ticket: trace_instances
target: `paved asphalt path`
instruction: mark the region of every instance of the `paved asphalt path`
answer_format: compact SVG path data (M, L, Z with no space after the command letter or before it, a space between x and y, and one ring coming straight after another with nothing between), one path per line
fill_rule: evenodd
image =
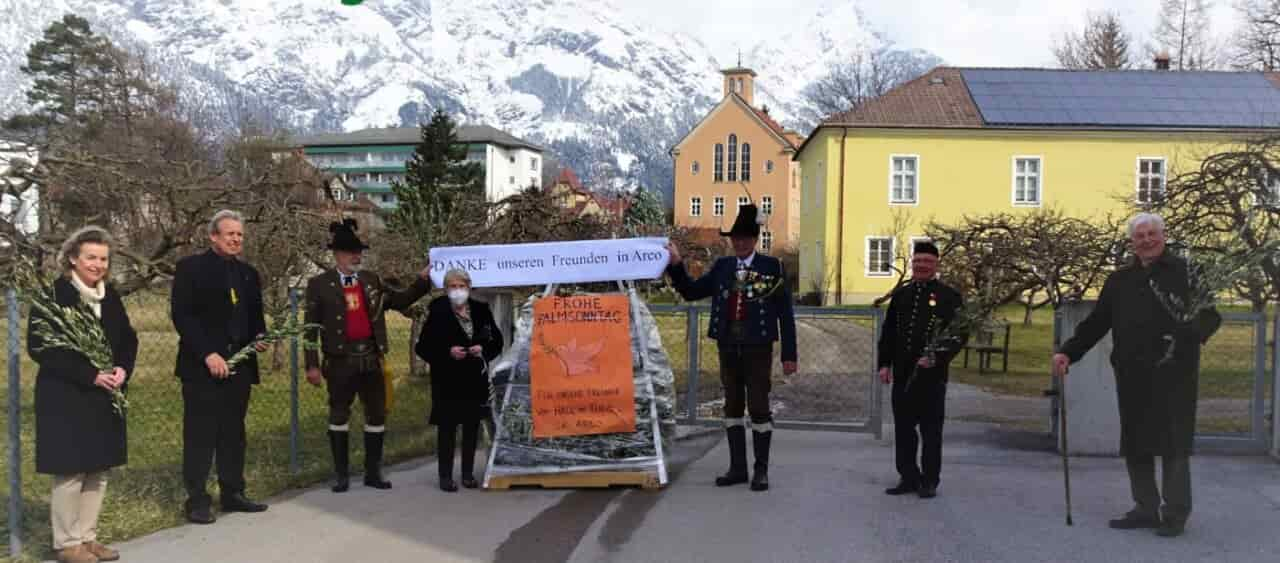
M496 561L501 563L578 562L885 562L894 561L1019 562L1276 562L1280 556L1280 463L1264 457L1200 456L1193 458L1195 508L1187 535L1174 539L1159 538L1150 531L1113 531L1105 522L1129 508L1127 479L1120 459L1072 458L1075 527L1064 526L1061 462L1041 435L1013 432L982 424L948 422L942 483L939 498L887 497L881 490L895 483L891 444L864 435L791 431L776 432L771 492L751 493L743 486L720 490L710 483L726 466L727 451L718 431L679 441L672 463L673 482L664 490L549 491L532 489L443 493L436 488L434 460L399 466L390 474L396 488L384 493L353 484L351 492L338 496L321 487L278 498L264 515L231 514L210 526L182 526L116 546L130 563L215 562L273 562Z

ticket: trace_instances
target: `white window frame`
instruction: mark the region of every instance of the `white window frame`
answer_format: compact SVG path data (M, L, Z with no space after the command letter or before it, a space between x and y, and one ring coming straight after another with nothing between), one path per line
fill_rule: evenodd
M760 209L761 213L767 216L772 215L773 211L773 199L771 195L766 195L761 197L761 205Z
M1141 197L1142 181L1144 176L1141 170L1141 166L1144 161L1157 161L1161 162L1161 171L1160 175L1161 183L1161 188L1160 193L1163 194L1167 191L1168 169L1168 161L1167 157L1161 156L1138 156L1135 161L1135 202L1141 204L1150 204L1154 201L1143 201Z
M689 217L701 217L701 206L702 201L700 196L692 196L690 199L690 206Z
M699 161L695 160L691 162L690 169L691 175L698 175L700 171L700 166Z
M713 199L713 216L719 217L724 215L725 202L723 196L715 196Z
M760 242L761 250L767 253L771 251L773 239L773 233L768 230L762 230L761 235Z
M1255 206L1273 208L1280 207L1280 175L1273 176L1270 171L1265 168L1261 170L1261 176L1265 197L1260 199L1257 194L1253 194Z
M918 154L890 154L888 162L888 200L890 205L901 205L918 206L920 201L921 181L921 159ZM895 159L914 159L915 164L913 194L914 198L911 200L894 200L894 177L895 175L894 164Z
M872 242L885 240L889 241L888 258L887 262L892 262L894 255L896 242L894 237L886 235L869 235L865 237L864 250L864 273L865 277L877 278L882 277L889 277L893 275L893 271L891 268L882 272L873 270L872 254Z
M1018 207L1038 207L1042 206L1044 197L1044 160L1042 156L1038 155L1014 155L1011 160L1011 201L1013 206ZM1036 197L1035 201L1019 201L1017 185L1019 174L1017 165L1019 160L1033 160L1037 162L1037 170L1035 177L1037 182Z
M746 205L750 203L748 196L738 196L736 202L737 205L735 211L735 215L741 212L741 208Z
M531 163L530 170L533 171L537 171L538 169L538 159L535 157L531 157L530 160L530 165Z
M771 174L774 170L774 164L772 160L766 160L764 167L766 174Z

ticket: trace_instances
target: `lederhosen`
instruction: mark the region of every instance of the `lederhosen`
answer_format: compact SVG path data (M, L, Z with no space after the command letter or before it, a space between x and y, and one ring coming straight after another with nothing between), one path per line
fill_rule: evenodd
M386 399L381 354L374 335L372 321L374 313L370 307L364 286L355 275L353 280L342 280L348 327L352 324L351 316L356 315L357 321L368 325L367 330L354 332L349 327L345 332L344 354L325 353L322 368L326 380L329 397L329 421L332 430L345 430L350 419L352 402L359 397L365 417L365 431L380 432L386 420ZM362 307L364 311L363 321L358 314ZM340 279L347 277L340 274Z

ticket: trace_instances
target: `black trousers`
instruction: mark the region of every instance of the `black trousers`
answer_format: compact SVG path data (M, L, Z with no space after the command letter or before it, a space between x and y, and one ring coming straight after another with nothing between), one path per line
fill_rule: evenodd
M720 375L725 398L724 415L727 425L731 421L742 419L745 413L749 413L751 422L758 425L773 422L769 399L771 387L771 372L773 359L772 344L755 345L735 344L723 341L718 344L720 363Z
M1142 456L1126 456L1125 460L1131 484L1131 492L1138 510L1150 515L1156 515L1158 510L1165 520L1185 523L1192 509L1192 499L1190 477L1190 457L1186 455L1161 457L1161 475L1162 487L1158 488L1155 476L1155 457L1147 454ZM1161 499L1163 493L1164 503L1161 511Z
M191 505L208 505L210 498L205 486L212 463L216 457L218 483L223 496L243 492L245 488L244 472L246 440L245 422L251 391L251 383L233 377L227 381L205 378L183 381L183 477Z
M372 353L364 356L332 356L326 358L324 372L329 400L329 424L338 426L347 425L350 419L352 403L359 397L365 417L366 426L384 426L386 418L386 398L385 383L380 360L377 355Z
M445 424L437 426L438 474L441 479L452 479L458 424ZM474 477L474 464L478 438L479 420L459 424L462 428L462 451L461 472L464 477Z
M891 399L895 429L896 466L903 483L936 486L940 483L942 436L945 415L945 403L946 383L922 377L913 382L909 391L905 390L906 377L898 377L896 368ZM916 464L919 453L920 465Z

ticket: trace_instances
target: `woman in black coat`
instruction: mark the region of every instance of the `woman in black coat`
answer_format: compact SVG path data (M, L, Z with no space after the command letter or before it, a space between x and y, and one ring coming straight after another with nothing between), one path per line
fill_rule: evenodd
M105 370L96 367L82 354L64 349L45 349L41 333L28 329L28 352L40 366L35 385L36 441L36 472L53 475L51 507L54 547L61 562L116 560L119 554L97 542L97 525L106 485L106 470L127 462L125 414L116 412L111 391L123 388L134 368L138 341L118 292L106 284L111 240L105 229L87 226L72 234L63 245L58 261L67 271L53 285L56 302L67 307L83 302L97 315L110 344L114 366ZM32 312L32 326L39 314Z
M462 486L475 489L478 485L473 473L480 420L488 413L489 385L486 371L488 363L500 354L503 340L488 304L468 298L471 280L465 271L455 269L447 272L444 279L447 296L436 298L429 304L429 316L415 348L416 354L431 366L432 411L428 423L437 426L439 485L443 491L456 492L458 487L451 478L457 427L462 425Z

